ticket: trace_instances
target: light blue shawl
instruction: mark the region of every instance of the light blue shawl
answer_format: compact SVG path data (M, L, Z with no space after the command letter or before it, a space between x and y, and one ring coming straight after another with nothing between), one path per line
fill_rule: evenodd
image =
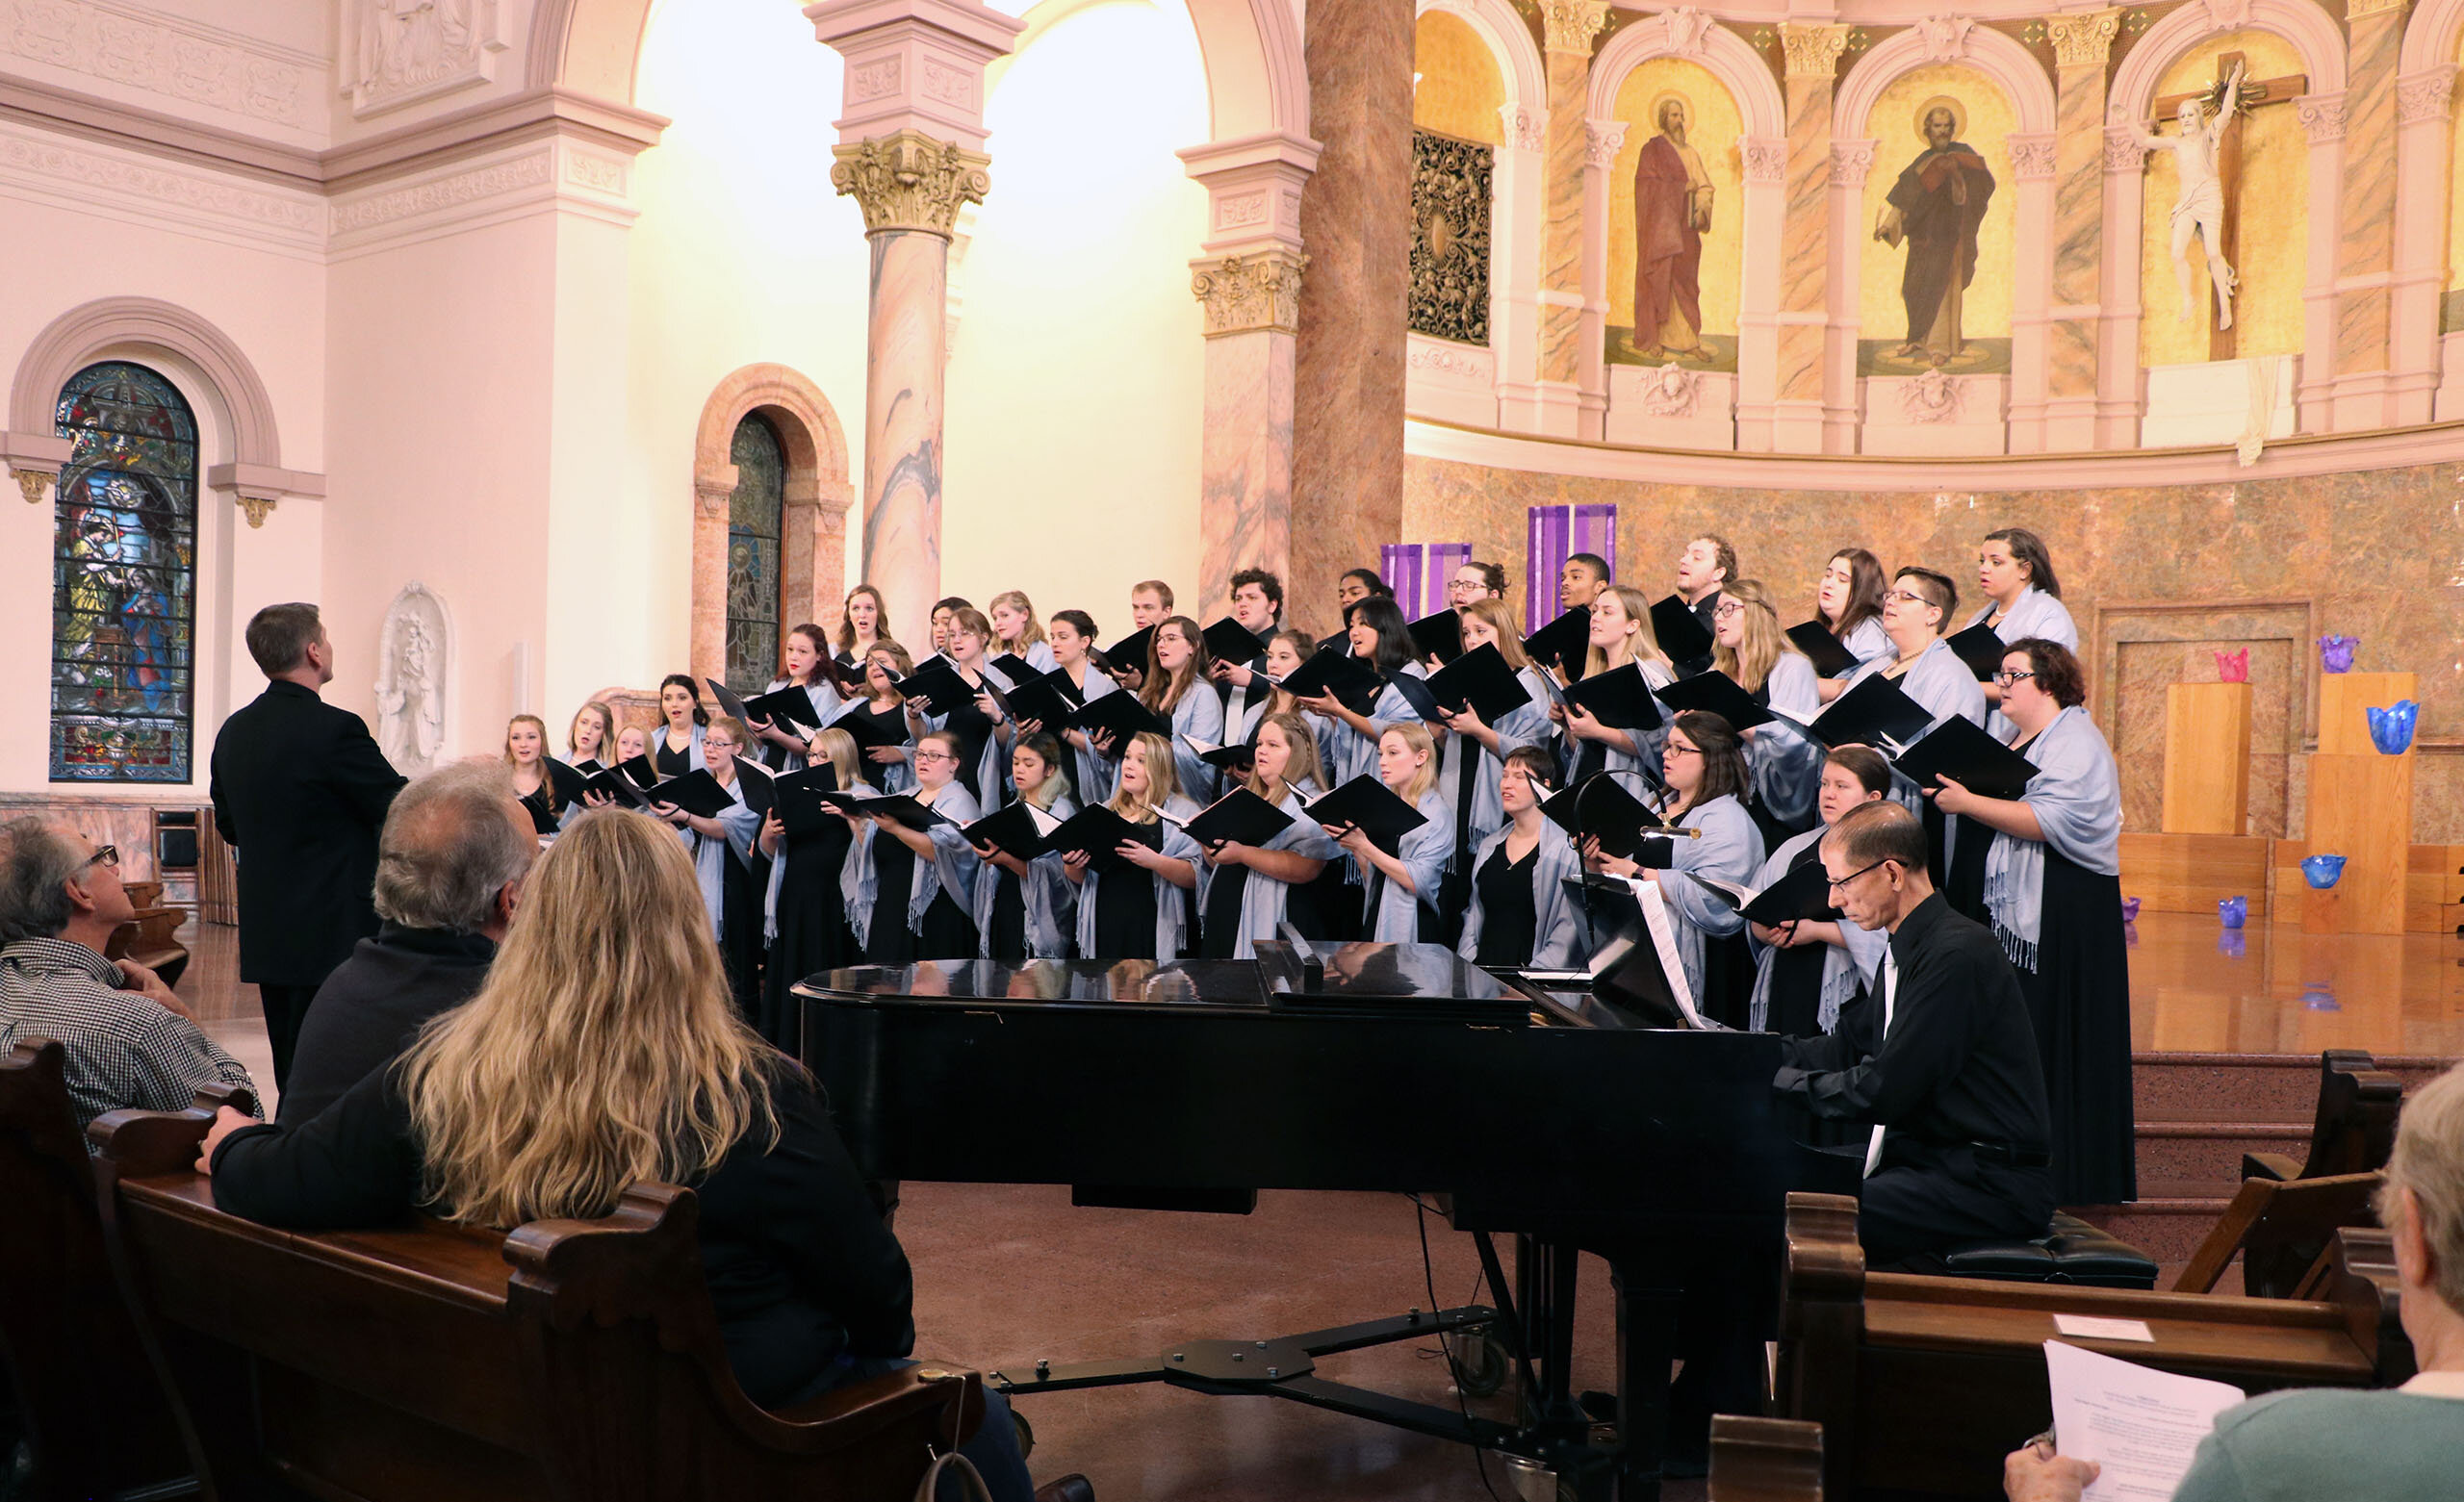
M2116 764L2106 741L2083 706L2065 708L2024 751L2040 770L2028 782L2022 801L2035 812L2045 838L2037 842L1995 830L1986 858L1985 902L1994 933L2014 965L2033 975L2042 935L2045 850L2048 845L2074 863L2098 875L2118 875L2121 803Z

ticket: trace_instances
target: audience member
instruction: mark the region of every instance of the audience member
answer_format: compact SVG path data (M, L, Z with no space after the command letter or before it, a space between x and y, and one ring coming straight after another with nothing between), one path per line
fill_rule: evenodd
M125 1107L154 1110L185 1109L198 1084L219 1082L248 1090L253 1109L255 1085L245 1069L204 1034L191 1011L153 972L136 961L106 959L103 953L113 929L135 915L120 879L116 848L94 845L72 829L28 816L0 825L0 1053L20 1041L46 1038L63 1044L65 1082L81 1127L103 1112Z
M379 924L371 899L379 827L404 778L391 766L357 714L321 703L318 693L333 678L334 650L313 603L286 603L259 609L244 630L247 650L270 681L264 693L225 720L211 751L210 795L218 834L236 851L241 980L259 986L277 1088L286 1084L299 1026L320 985Z
M500 768L461 762L416 779L394 801L380 837L372 899L382 926L327 978L300 1029L291 1078L277 1102L277 1120L291 1126L317 1116L362 1078L396 1058L429 1019L469 1000L485 979L538 848L528 820Z

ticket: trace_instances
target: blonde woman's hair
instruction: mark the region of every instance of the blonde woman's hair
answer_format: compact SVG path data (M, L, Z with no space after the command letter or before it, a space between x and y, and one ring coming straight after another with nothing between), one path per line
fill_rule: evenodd
M1632 660L1639 664L1656 662L1666 666L1669 660L1657 643L1649 601L1642 592L1629 586L1607 585L1594 600L1595 610L1600 599L1615 597L1627 618L1638 624L1639 629L1633 640ZM1584 676L1588 676L1619 664L1608 662L1606 653L1597 647L1587 646Z
M583 812L538 859L485 982L472 1001L430 1021L398 1065L424 1168L424 1197L441 1216L467 1224L507 1228L540 1218L604 1216L629 1185L639 1182L693 1183L707 1175L743 1138L760 1132L765 1152L780 1136L767 1087L770 1071L796 1067L763 1042L736 1014L689 855L668 827L621 809Z
M1413 751L1425 758L1403 788L1393 790L1407 802L1417 805L1435 785L1439 772L1434 739L1425 726L1418 721L1398 721L1379 726L1377 738L1380 742L1389 734L1400 737Z
M710 731L723 731L733 739L740 752L748 748L752 738L749 727L741 720L722 714L713 716L705 729L706 742Z
M1323 789L1324 775L1319 755L1316 738L1308 724L1298 714L1276 712L1262 716L1260 730L1272 724L1282 730L1291 749L1282 780L1287 790L1296 789L1302 782L1312 782ZM1276 801L1254 763L1242 781L1249 790L1271 802Z
M1523 649L1520 629L1511 607L1501 598L1485 597L1470 601L1461 612L1465 616L1476 616L1496 630L1498 650L1509 668L1519 672L1529 666L1529 659Z
M619 731L614 713L609 705L601 700L586 700L577 711L568 728L568 751L570 755L579 755L573 731L585 716L596 715L602 727L601 745L597 754L603 757L614 757L615 744Z
M989 610L997 611L1006 604L1016 607L1024 614L1026 624L1015 643L1008 649L1021 655L1029 645L1045 642L1045 635L1031 600L1024 592L1013 590L995 595L989 602ZM1002 647L995 629L992 645L996 649Z
M1141 800L1118 788L1104 806L1133 823L1151 822L1154 810L1180 793L1174 755L1170 742L1155 731L1140 731L1133 736L1132 743L1142 751L1148 783L1148 797Z
M2375 1205L2382 1224L2394 1230L2402 1190L2411 1190L2419 1214L2419 1231L2435 1263L2434 1291L2451 1310L2464 1314L2464 1066L2456 1066L2412 1093L2403 1103L2396 1138Z
M1715 644L1712 654L1713 666L1751 693L1761 689L1780 659L1788 653L1802 654L1780 625L1777 608L1768 591L1758 580L1743 579L1722 585L1720 595L1742 605L1740 648L1733 651L1725 645Z
M834 728L824 728L816 733L809 744L812 754L809 764L825 763L833 767L840 791L847 790L864 780L858 748L852 736L846 731Z
M516 764L510 744L511 730L518 726L527 723L539 731L542 759L549 755L548 740L544 722L539 716L526 713L519 713L508 718L506 732L506 739L501 753L503 763L509 767Z

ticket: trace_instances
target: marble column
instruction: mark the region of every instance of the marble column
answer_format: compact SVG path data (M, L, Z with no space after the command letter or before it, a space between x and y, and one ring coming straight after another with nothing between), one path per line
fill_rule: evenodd
M691 670L696 677L726 680L726 581L732 495L737 480L736 466L729 463L720 472L699 477L695 480L691 564L691 613L688 641Z
M2043 447L2053 451L2092 449L2096 446L2097 325L2102 311L2104 140L2108 60L2122 13L2118 8L2048 16L2045 23L2057 64L2057 118L2052 236L2051 300L2047 332L2047 392Z
M846 65L832 186L861 207L870 249L863 488L863 576L881 592L893 621L922 621L939 593L942 431L948 255L952 231L961 204L981 201L989 185L982 115L984 65L1012 49L1024 24L972 0L826 0L804 9L820 40L841 53Z
M2399 179L2396 266L2392 306L2393 421L2400 426L2433 421L2443 374L2443 342L2440 311L2447 284L2449 220L2451 191L2449 157L2456 64L2445 63L2398 78Z
M1851 29L1844 24L1782 24L1788 140L1781 281L1773 448L1781 452L1820 453L1824 446L1826 297L1832 230L1829 208L1833 148L1832 115L1835 71Z
M1584 200L1593 129L1587 118L1589 69L1594 41L1608 16L1608 0L1545 0L1543 7L1547 104L1543 177L1543 208L1537 403L1541 431L1559 436L1599 436L1601 403L1593 410L1590 434L1583 435Z
M1309 268L1298 292L1295 355L1288 620L1322 633L1334 629L1333 588L1342 570L1377 564L1381 545L1399 540L1400 531L1409 258L1414 9L1410 0L1345 0L1309 9L1305 43L1313 136L1323 144L1299 207Z
M2406 0L2348 0L2348 78L2345 95L2344 168L2341 181L2332 425L2337 430L2382 427L2394 421L2389 388L2391 365L2391 276L2394 267L2398 161L2397 76Z

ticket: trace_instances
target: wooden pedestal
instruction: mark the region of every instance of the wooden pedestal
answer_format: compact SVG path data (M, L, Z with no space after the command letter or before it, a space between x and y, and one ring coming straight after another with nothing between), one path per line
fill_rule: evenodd
M2307 826L2304 842L2310 851L2339 853L2348 857L2338 886L2325 893L2305 891L2303 924L2305 930L2392 934L2405 931L2405 904L2412 814L2412 759L2372 753L2358 755L2321 753L2310 758ZM2324 930L2313 929L2313 922L2333 925ZM2332 904L2313 903L2313 899L2333 899ZM2314 918L2314 905L2323 910Z
M2169 687L2162 828L2167 833L2242 836L2246 834L2253 695L2248 682L2176 683Z
M2378 755L2369 733L2366 708L2389 706L2403 699L2418 699L2416 675L2409 673L2354 673L2335 675L2320 674L2320 706L2317 750L2320 754Z

